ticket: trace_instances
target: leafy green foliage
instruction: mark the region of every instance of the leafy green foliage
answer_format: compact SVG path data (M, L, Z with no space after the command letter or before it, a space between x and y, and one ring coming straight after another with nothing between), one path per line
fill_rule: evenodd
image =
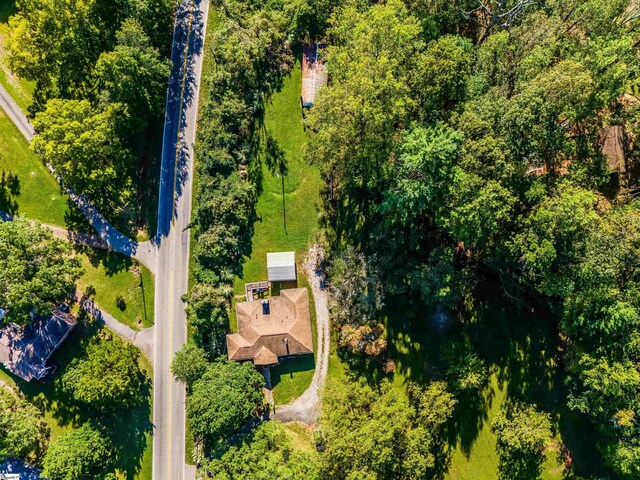
M170 72L170 66L168 60L162 58L156 49L151 44L149 38L139 23L133 19L128 19L123 24L121 29L116 33L117 43L113 51L102 53L96 65L96 73L103 88L102 98L109 103L125 104L133 115L130 122L133 128L129 134L132 139L146 130L148 123L161 119L164 110L166 89L166 81Z
M256 196L260 191L259 169L254 169L260 137L263 106L291 66L290 39L322 38L329 44L325 52L331 81L319 94L305 121L309 138L306 160L319 166L327 186L320 216L330 262L331 311L342 352L378 354L385 350L387 338L382 319L392 323L399 315L385 315L382 298L391 306L396 295L404 295L410 308L451 309L451 319L465 313L467 296L477 274L498 275L515 299L545 303L560 311L564 361L570 374L568 406L593 419L605 459L619 477L637 478L640 438L636 429L639 338L637 205L624 191L614 199L602 145L612 125L621 135L629 175L619 176L620 185L636 188L640 110L636 98L640 63L636 50L639 25L637 7L628 0L553 1L544 3L513 0L476 9L478 2L413 1L377 3L285 0L277 6L238 1L224 2L212 48L198 149L198 207L193 224L196 240L196 283L189 295L189 318L199 345L215 356L222 352L231 280L248 250ZM325 406L321 478L433 477L440 462L439 431L456 402L441 384L431 384L424 395L410 387L408 400L385 384L378 390L373 373L370 384L331 388ZM529 407L516 404L495 422L503 478L537 476L549 433L549 418ZM486 367L467 340L456 338L444 354L447 378L457 395L480 394L487 381ZM287 166L277 161L268 165L274 172ZM407 325L399 322L392 330L401 333Z
M253 164L261 161L259 149L264 104L270 94L282 85L282 79L291 69L293 58L289 43L289 35L296 27L293 18L295 8L290 4L284 10L274 5L251 2L232 1L225 3L216 29L209 34L211 66L203 75L208 94L203 104L196 145L197 169L195 189L196 201L191 225L195 236L196 282L187 296L189 321L196 329L196 342L213 356L221 355L225 348L225 334L228 327L228 306L232 293L233 275L240 274L243 257L250 252L256 201L261 181Z
M325 393L322 424L326 447L322 455L321 478L331 479L354 478L431 478L443 465L444 448L441 437L442 426L451 415L456 402L443 383L433 383L425 388L412 387L410 403L405 395L399 395L387 382L383 382L379 389L372 388L363 381L343 384L329 384Z
M188 420L191 430L209 446L215 445L230 435L248 421L265 412L267 407L262 390L264 383L262 375L249 363L240 363L228 361L223 356L210 365L202 376L192 384L190 395L187 400L187 408Z
M139 206L150 205L148 179L154 166L158 141L170 64L164 56L168 56L176 0L124 0L120 1L100 0L41 1L25 0L18 3L19 10L10 20L11 31L6 43L11 70L22 78L35 82L34 98L29 110L38 134L33 146L45 164L52 165L63 182L92 201L110 221L124 232L151 225L143 225L146 218L135 211Z
M213 478L223 480L231 480L237 478L276 478L286 480L293 480L302 478L311 480L318 479L318 460L317 455L307 452L301 452L293 449L284 429L278 422L271 421L260 425L250 434L242 438L242 443L232 446L215 458L206 462L199 471L200 479Z
M487 384L488 378L488 374L486 365L473 350L471 343L466 338L459 342L451 342L444 351L444 356L448 366L447 375L454 391L462 394L477 393Z
M162 0L155 2L132 0L113 2L106 0L73 0L65 3L55 0L21 0L19 4L20 10L10 19L11 33L8 43L10 64L13 71L25 78L37 82L34 97L34 112L42 109L47 101L54 98L95 100L95 66L101 54L112 49L116 42L116 33L125 19L130 18L138 20L146 32L153 40L155 48L161 48L165 53L171 35L172 15L176 3L172 0Z
M105 410L125 407L134 403L138 396L142 381L142 377L138 363L140 353L138 349L114 336L110 341L95 341L88 346L85 357L74 359L65 371L62 380L65 389L72 395L75 400L100 410Z
M495 419L492 428L497 438L497 443L496 447L500 456L500 465L499 470L500 478L514 480L535 478L539 476L542 463L544 459L544 450L551 437L551 424L548 414L537 411L535 405L529 405L515 404L504 411Z
M372 4L348 1L329 16L327 60L332 81L320 93L306 120L309 138L308 161L319 165L331 197L322 203L321 222L331 259L352 248L365 259L376 259L376 276L389 305L400 294L416 309L412 318L425 306L465 314L465 295L479 273L499 276L513 299L546 303L558 313L571 392L567 405L592 419L604 458L616 475L633 479L640 470L637 388L640 337L638 293L638 204L630 193L636 191L640 110L637 97L640 59L635 51L640 25L637 6L628 0L553 1L544 3L513 0L509 2L458 2L455 7L443 1ZM331 292L338 306L333 313L342 343L359 345L374 332L357 335L354 327L343 336L343 326L355 321L367 323L376 316L352 305L364 305L367 289L362 262L351 264L348 287ZM446 354L449 380L457 393L480 390L487 375L481 363L468 347L458 342ZM544 422L524 408L506 414L496 431L518 432L517 425L528 414L545 430ZM537 474L536 465L505 454L503 475ZM616 136L615 150L624 152L626 170L620 174L608 144ZM399 321L393 331L402 332L407 326ZM524 444L534 460L534 448Z
M120 133L123 121L128 115L126 108L120 104L111 104L103 111L97 113L88 100L63 100L55 99L47 103L46 109L39 113L34 120L34 125L38 132L31 144L32 149L39 154L46 164L51 164L61 177L66 185L78 192L86 195L93 200L98 208L106 212L121 212L122 206L131 200L134 192L130 174L136 163L131 153L122 143Z
M197 346L192 342L188 342L178 351L177 351L171 364L171 370L174 376L177 380L190 385L200 378L206 371L208 366L207 355L205 351Z
M111 447L107 438L97 429L87 423L65 434L51 444L43 462L43 476L51 480L83 480L87 478L104 479L106 471L111 464Z
M73 255L68 244L59 239L54 239L50 230L30 222L26 218L18 217L12 221L0 223L0 305L8 312L4 320L23 325L29 322L33 315L49 315L54 308L75 291L75 283L81 273L80 263Z
M45 450L48 442L49 430L41 412L37 407L0 385L0 433L0 461L6 458L19 458L31 461L38 460Z

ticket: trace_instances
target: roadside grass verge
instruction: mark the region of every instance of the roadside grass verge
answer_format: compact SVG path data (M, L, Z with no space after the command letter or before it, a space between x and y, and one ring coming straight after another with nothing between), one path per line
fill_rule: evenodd
M70 214L69 201L68 197L62 193L59 184L35 154L31 151L27 142L3 111L0 108L0 210L13 214L23 214L29 218L45 223L66 228Z
M115 317L119 321L135 330L152 326L154 322L154 277L147 267L127 257L116 253L84 248L80 254L84 273L77 283L80 292L86 292L88 286L93 286L95 290L94 300L97 305ZM124 301L124 310L118 307L117 300L120 296Z
M50 429L50 441L55 440L65 433L90 420L94 420L103 425L114 443L114 451L118 478L129 479L151 480L152 428L151 416L152 412L151 378L153 378L152 367L144 355L140 355L140 366L147 380L145 387L141 390L140 400L137 405L122 412L116 412L107 421L98 413L78 404L62 389L61 378L64 371L72 359L85 355L86 346L91 338L98 336L104 341L109 341L110 335L107 330L102 330L92 324L84 325L80 324L51 359L58 368L53 377L45 384L37 382L26 382L10 373L0 365L0 379L16 390L21 392L30 401L40 408Z

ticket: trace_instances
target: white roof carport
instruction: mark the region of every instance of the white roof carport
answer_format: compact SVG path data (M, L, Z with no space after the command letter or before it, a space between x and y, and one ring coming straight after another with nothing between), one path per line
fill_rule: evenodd
M268 281L294 281L297 279L296 275L295 252L276 252L276 253L267 253L267 259Z

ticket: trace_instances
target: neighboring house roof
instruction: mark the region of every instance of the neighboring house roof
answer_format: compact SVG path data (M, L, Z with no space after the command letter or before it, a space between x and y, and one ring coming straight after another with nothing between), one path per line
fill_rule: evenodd
M0 362L11 372L27 381L34 379L40 380L48 374L51 368L45 364L50 357L68 336L76 325L77 321L72 315L56 310L51 316L37 318L29 324L23 327L19 327L14 324L9 324L0 330Z
M319 59L318 52L324 46L317 44L303 46L302 67L302 85L301 98L303 107L311 107L320 88L326 85L328 81L328 74L325 61Z
M295 252L277 252L275 253L267 253L267 261L268 281L292 281L296 280L296 273Z
M280 296L276 296L264 301L240 302L236 304L236 310L238 326L238 333L227 335L228 357L233 360L253 360L254 365L261 366L272 365L278 363L278 358L286 356L313 353L313 344L309 308L308 292L306 288L283 289Z

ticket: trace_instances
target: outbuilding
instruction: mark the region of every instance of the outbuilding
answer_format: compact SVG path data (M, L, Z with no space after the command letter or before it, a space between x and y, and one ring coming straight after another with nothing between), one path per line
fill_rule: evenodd
M279 282L294 281L297 279L295 257L295 252L276 252L267 254L267 262L268 280L271 282Z
M301 101L303 107L306 108L313 106L318 91L328 83L328 74L325 61L322 60L320 53L324 46L318 43L310 45L304 45L302 56L302 78Z

